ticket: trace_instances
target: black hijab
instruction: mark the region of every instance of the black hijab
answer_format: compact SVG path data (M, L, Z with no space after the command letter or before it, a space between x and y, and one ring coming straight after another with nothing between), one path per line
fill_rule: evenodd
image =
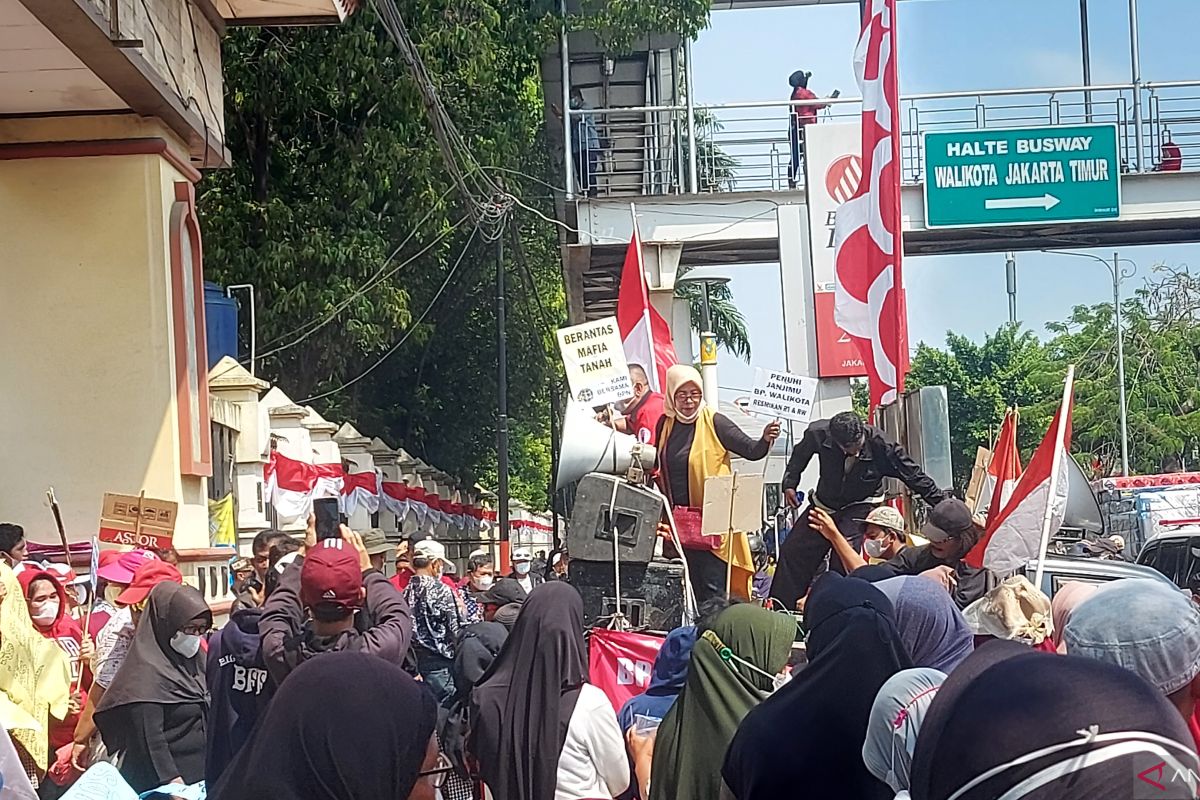
M302 663L282 684L246 745L208 796L215 800L406 800L416 783L436 721L436 705L433 696L396 665L370 654L343 651L324 654Z
M914 756L911 792L913 800L945 800L995 768L996 774L977 782L959 796L964 800L983 800L1006 795L1025 800L1130 800L1163 791L1137 779L1145 771L1170 790L1162 796L1182 797L1183 779L1173 779L1179 772L1200 771L1191 736L1181 715L1156 689L1130 670L1094 660L1026 650L1023 654L997 662L977 674L944 699L939 691L929 710L939 709L943 717L937 730L921 729ZM1196 796L1193 785L1185 796ZM1161 773L1151 771L1163 764Z
M721 777L738 800L766 800L794 796L855 798L861 800L892 798L892 791L868 772L861 755L873 702L880 687L893 674L912 665L895 626L892 604L881 591L864 581L829 572L817 580L805 608L808 664L795 678L746 715L727 752Z
M483 622L470 625L464 628L460 636L454 666L454 684L459 691L470 691L480 680L499 654L509 634L509 630L502 624L497 622Z
M196 618L205 618L211 626L212 613L200 592L192 587L166 581L155 586L149 594L146 608L141 617L128 652L96 711L96 721L104 729L102 718L107 712L136 703L176 704L207 703L208 699L205 680L204 655L201 651L191 658L185 658L170 646L171 638L186 624Z
M578 591L565 582L551 582L538 585L529 595L503 649L472 694L472 729L468 747L479 762L481 776L497 798L504 800L553 800L557 783L557 765L581 686L588 678L586 648L583 636L583 604Z
M470 726L469 721L470 701L473 688L478 683L499 654L509 634L508 628L498 622L483 622L467 626L460 635L453 667L453 676L456 693L448 707L439 707L438 735L442 751L463 777L469 779L470 775L468 760L466 756L466 736Z

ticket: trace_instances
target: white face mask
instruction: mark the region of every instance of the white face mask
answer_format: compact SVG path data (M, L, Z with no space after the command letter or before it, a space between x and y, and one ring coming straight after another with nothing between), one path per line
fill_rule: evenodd
M530 572L531 562L518 562L514 564L514 571L519 575L526 575Z
M76 605L85 605L87 601L87 591L84 585L79 584L68 587L68 591L70 594Z
M472 587L479 591L487 591L493 584L493 576L489 575L483 575L485 576L473 577L471 580Z
M50 599L40 603L32 605L30 609L30 616L34 623L44 626L52 624L57 618L60 607L60 601L57 599Z
M870 558L882 558L885 548L885 540L881 538L879 539L865 539L864 544L865 551Z
M104 595L104 599L111 605L116 605L117 599L124 589L125 587L115 584L109 584L105 586Z
M201 637L197 635L180 632L176 632L172 637L170 641L170 646L178 653L186 658L191 658L197 655L200 648Z

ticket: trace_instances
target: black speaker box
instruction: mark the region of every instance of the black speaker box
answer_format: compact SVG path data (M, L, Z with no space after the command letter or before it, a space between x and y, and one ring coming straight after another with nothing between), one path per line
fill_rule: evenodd
M572 561L612 561L614 557L613 536L610 528L615 525L619 556L623 562L649 562L653 556L655 539L663 508L662 497L649 489L632 484L620 478L591 472L579 481L573 510L568 524L566 545ZM613 519L609 521L609 506L615 507ZM613 493L614 485L616 489L615 502Z
M622 611L632 628L668 631L683 624L684 604L683 564L677 561L655 560L646 563L621 561L620 567L621 597ZM569 582L582 594L584 609L584 622L586 626L605 625L616 610L613 562L579 561L573 557L569 568Z

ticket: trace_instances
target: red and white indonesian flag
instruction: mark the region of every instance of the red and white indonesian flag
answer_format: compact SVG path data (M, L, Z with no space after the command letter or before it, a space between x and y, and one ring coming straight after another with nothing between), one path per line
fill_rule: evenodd
M616 314L627 363L642 365L654 391L665 391L667 369L677 363L668 323L651 304L642 257L640 237L635 217L633 228L633 235L626 254L620 282Z
M989 520L998 516L1010 498L1021 475L1022 469L1017 443L1017 431L1018 415L1015 409L1008 409L987 470L984 489L978 505L988 507L987 516Z
M989 518L985 534L964 560L971 566L987 568L1000 574L1009 573L1024 566L1030 559L1041 559L1045 530L1052 534L1061 526L1065 513L1069 488L1068 461L1070 457L1073 370L1068 375L1064 398L1046 434L1017 483L1010 498L999 513Z
M834 234L835 258L835 322L856 342L867 368L872 408L895 399L902 390L909 363L906 313L901 270L899 124L895 20L895 0L871 0L854 56L854 66L862 97L862 178L853 197L837 210Z
M377 472L364 472L345 474L340 499L341 513L348 517L352 515L360 508L372 514L378 511L380 507L380 495L379 491L380 477Z
M313 498L339 497L343 486L343 470L341 464L330 464L314 465L292 459L272 451L269 461L264 467L265 496L281 517L293 519L306 517L311 511Z

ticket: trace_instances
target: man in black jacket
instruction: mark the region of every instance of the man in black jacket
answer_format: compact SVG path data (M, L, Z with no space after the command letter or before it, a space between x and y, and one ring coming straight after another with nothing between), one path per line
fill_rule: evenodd
M860 548L864 530L862 521L872 508L884 501L882 481L889 477L903 481L913 493L934 506L948 495L916 464L900 445L888 439L880 428L865 424L854 412L842 412L829 419L811 423L790 456L782 484L786 500L793 507L800 507L797 489L801 475L814 456L818 459L820 472L816 489L808 495L809 504L781 546L780 560L772 583L771 596L790 609L806 594L812 579L830 548L829 542L810 526L809 509L817 506L832 515L839 529L855 549ZM832 566L841 571L839 561Z
M322 653L346 650L373 654L398 665L403 665L412 637L412 622L410 609L396 588L374 567L358 535L342 525L342 538L318 541L307 549L303 563L298 559L286 568L277 587L268 597L259 626L262 638L262 651L267 670L278 685L301 663ZM358 616L367 617L368 626L363 631L355 624Z

